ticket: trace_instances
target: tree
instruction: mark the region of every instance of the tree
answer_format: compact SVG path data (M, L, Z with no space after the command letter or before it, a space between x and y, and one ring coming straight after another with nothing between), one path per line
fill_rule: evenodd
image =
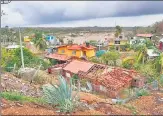
M114 27L116 28L115 37L118 37L122 32L122 28L119 26Z
M162 34L163 30L163 19L162 21L154 23L153 26L154 32L158 34Z
M145 45L143 46L139 49L137 58L136 59L136 63L143 63L144 65L145 61L146 57L147 59L147 47Z
M32 39L32 40L36 46L37 48L38 46L40 50L45 50L47 47L46 41L42 36L42 32L36 32L35 34L35 38Z
M152 46L153 46L153 44L150 40L146 40L146 47L148 48Z
M106 53L101 56L102 61L106 64L110 63L108 62L113 62L114 67L116 64L117 66L116 62L120 57L120 56L119 52L115 51L110 51Z
M158 73L161 74L163 73L162 68L163 70L163 54L159 54L161 55L155 59L154 65Z
M72 39L70 40L68 40L68 44L72 45L74 42L74 40Z

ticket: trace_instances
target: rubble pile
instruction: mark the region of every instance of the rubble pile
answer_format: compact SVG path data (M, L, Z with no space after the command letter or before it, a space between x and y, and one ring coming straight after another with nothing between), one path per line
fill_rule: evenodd
M30 84L30 82L22 80L22 79L17 78L10 74L2 74L1 77L1 90L4 91L19 92L20 92L25 95L30 96L37 97L42 96L42 91L38 88L40 87L33 86L35 85Z

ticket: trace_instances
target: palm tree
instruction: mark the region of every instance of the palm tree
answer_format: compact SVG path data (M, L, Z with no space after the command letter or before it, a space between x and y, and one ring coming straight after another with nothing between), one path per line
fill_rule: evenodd
M162 70L163 66L163 54L159 54L161 55L159 57L155 59L154 65L158 73L162 74L163 72Z
M42 33L40 32L36 32L35 34L35 38L32 39L32 40L36 46L37 48L38 46L40 50L45 50L47 46L45 39L42 37Z
M138 56L136 58L136 63L143 63L144 65L145 61L146 57L147 59L147 47L146 46L142 46L142 48L140 48L138 52Z

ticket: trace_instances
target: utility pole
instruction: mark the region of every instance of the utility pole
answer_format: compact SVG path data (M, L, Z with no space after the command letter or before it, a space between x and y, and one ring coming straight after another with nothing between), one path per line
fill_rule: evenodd
M22 46L21 35L20 31L20 27L19 26L19 31L20 43L21 54L22 66L23 70L24 68L24 59Z

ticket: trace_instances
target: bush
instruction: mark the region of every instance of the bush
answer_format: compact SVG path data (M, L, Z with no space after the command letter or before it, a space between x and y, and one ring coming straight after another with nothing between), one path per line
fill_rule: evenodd
M113 62L114 67L116 65L118 64L116 62L119 58L120 60L120 53L116 51L110 51L108 52L107 52L101 56L102 62L106 63L104 64L109 64L109 62Z
M24 63L26 67L36 67L40 65L41 63L44 70L45 69L50 66L49 65L49 64L42 59L32 54L27 48L23 48ZM14 66L15 63L18 69L19 68L20 68L22 64L21 61L21 53L20 48L18 48L12 51L12 57L5 62L6 64L5 63L4 67L6 70L7 71L12 71L12 68L9 68Z
M128 62L123 62L122 64L123 68L130 69L132 68L132 64L131 64Z
M97 63L101 63L101 59L100 59L96 57L93 57L89 59L90 62Z
M111 51L115 50L115 46L113 45L114 46L110 46L109 49Z
M57 64L57 60L53 59L50 59L50 61L52 65L56 65Z
M69 87L68 84L67 84L65 79L63 78L65 77L60 76L59 79L60 85L58 86L52 85L52 84L48 86L43 86L44 97L47 103L52 104L50 105L54 106L58 105L58 109L59 108L61 112L72 112L74 109L76 105L75 98L77 96L72 97L72 86L71 82Z
M149 91L145 89L141 89L136 92L136 96L148 96L149 95Z

